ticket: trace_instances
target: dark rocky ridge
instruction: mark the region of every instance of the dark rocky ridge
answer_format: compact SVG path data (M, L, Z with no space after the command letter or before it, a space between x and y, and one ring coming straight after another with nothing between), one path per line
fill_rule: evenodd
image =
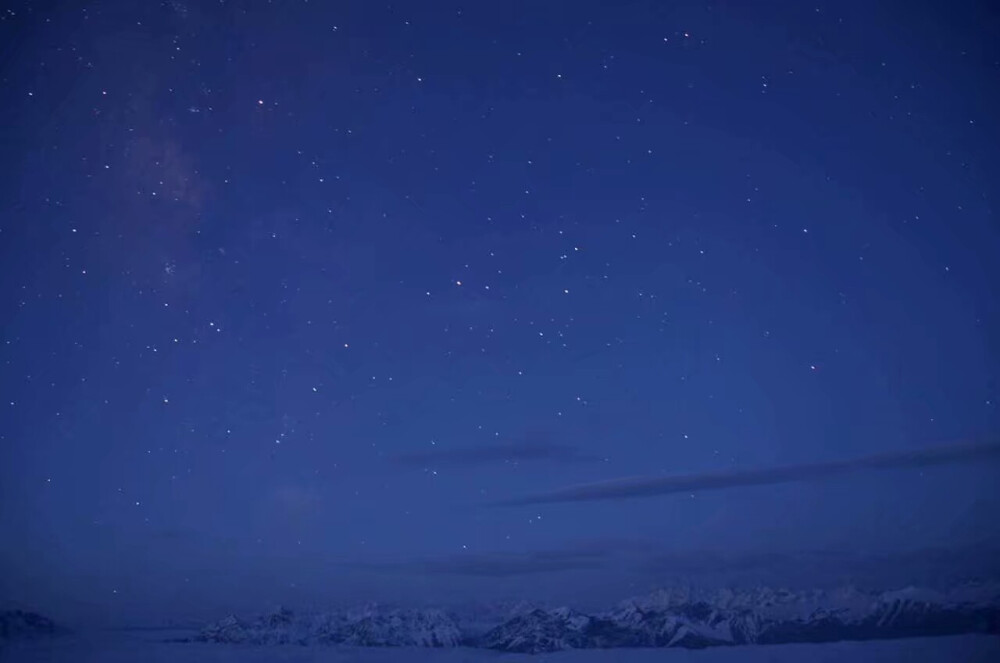
M45 638L63 634L67 632L65 628L57 625L50 619L34 612L19 610L0 611L0 641L4 641Z

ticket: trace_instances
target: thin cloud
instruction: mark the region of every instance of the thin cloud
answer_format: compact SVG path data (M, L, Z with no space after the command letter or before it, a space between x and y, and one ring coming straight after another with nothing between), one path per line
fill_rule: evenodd
M673 550L669 544L645 539L594 539L577 542L562 548L521 552L472 552L411 560L345 561L334 564L353 572L364 571L382 575L446 576L485 579L505 579L566 572L595 571L603 578L618 574L659 582L700 580L706 583L798 583L802 585L862 582L875 586L892 577L895 584L903 585L918 581L930 585L936 582L995 576L1000 564L996 547L925 548L872 555L849 549L772 551L768 550Z
M491 553L454 555L444 558L397 562L374 563L370 562L349 564L354 568L383 572L392 571L425 575L443 575L498 578L579 570L599 570L607 567L611 556L609 552L598 550L548 550L521 554L507 553Z
M464 466L474 466L502 462L591 462L599 460L596 456L584 454L574 447L570 446L539 441L535 442L527 441L502 444L462 447L442 448L396 455L390 460L397 464L416 466L439 465Z
M758 486L819 479L866 470L915 468L957 463L965 463L993 458L1000 455L1000 443L980 443L942 446L910 451L896 452L831 462L795 465L772 468L662 477L632 477L579 485L500 502L495 505L506 506L650 497L679 493L687 493L738 487Z

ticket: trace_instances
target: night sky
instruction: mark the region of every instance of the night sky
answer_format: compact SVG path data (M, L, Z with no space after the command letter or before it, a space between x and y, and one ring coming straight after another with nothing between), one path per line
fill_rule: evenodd
M706 573L739 568L745 556L901 554L941 547L974 552L1000 541L998 464L989 460L632 499L495 506L499 502L619 477L728 472L901 453L947 444L997 441L1000 361L1000 13L987 2L511 1L507 2L115 1L87 3L7 2L0 31L0 598L60 615L121 622L362 600L436 601L499 597L623 598L702 564Z

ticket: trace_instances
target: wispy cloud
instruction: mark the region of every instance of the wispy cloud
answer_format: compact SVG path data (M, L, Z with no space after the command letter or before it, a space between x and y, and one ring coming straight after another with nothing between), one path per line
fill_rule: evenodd
M941 446L922 449L868 456L840 461L795 465L771 468L661 477L632 477L585 484L498 502L497 505L525 505L546 503L609 500L658 496L676 493L687 493L738 487L767 485L819 479L866 470L914 468L957 463L966 463L1000 456L1000 443L980 443Z
M391 462L403 465L416 466L439 465L464 466L474 466L502 462L592 462L600 460L598 457L582 453L576 447L535 439L499 444L490 444L460 447L444 447L396 455L390 458Z
M545 576L562 572L597 572L597 577L608 578L625 576L657 583L696 580L706 583L791 583L805 586L846 582L863 582L869 585L948 582L975 577L993 577L1000 566L996 546L910 549L877 554L863 553L853 549L789 550L674 549L670 544L650 539L595 539L570 543L562 548L521 552L474 552L408 560L343 562L337 565L354 572L369 571L382 576L386 573L424 577L441 576L504 580L520 577Z
M427 575L447 575L497 578L580 570L598 570L606 567L612 554L605 550L581 549L577 550L554 550L523 553L472 553L439 558L397 562L371 562L351 563L351 567L382 572L389 571Z

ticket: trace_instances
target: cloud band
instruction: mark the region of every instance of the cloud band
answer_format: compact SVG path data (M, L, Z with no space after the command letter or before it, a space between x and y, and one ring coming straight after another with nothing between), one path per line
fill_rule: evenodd
M507 506L649 497L679 493L699 492L736 487L768 485L824 478L866 470L914 468L968 462L1000 456L1000 443L978 443L941 446L909 451L888 453L832 462L794 465L772 468L662 477L631 477L579 485L503 501L495 504Z

